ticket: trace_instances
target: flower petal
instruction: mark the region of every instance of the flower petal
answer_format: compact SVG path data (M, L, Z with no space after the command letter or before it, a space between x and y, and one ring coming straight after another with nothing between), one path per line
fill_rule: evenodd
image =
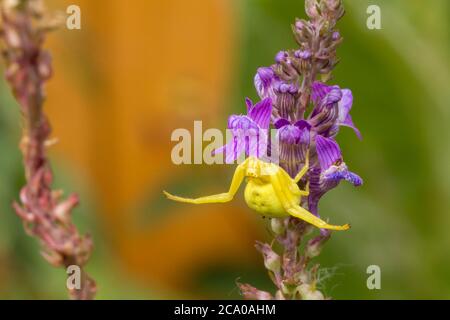
M233 141L213 151L213 155L224 153L225 155L225 163L230 164L237 160L242 154L244 152L245 146L245 141L244 139L240 137L234 136Z
M324 137L320 135L316 135L316 148L319 161L322 170L327 170L331 166L342 160L342 156L341 151L338 144L332 139Z
M274 125L276 129L279 129L287 125L290 125L291 124L289 120L282 118L280 118L276 121L275 121Z
M300 120L296 122L295 125L297 127L301 130L301 135L299 143L306 146L308 148L309 148L310 142L310 133L312 126L305 120Z
M330 172L326 172L324 173L324 177L326 180L340 182L338 181L345 180L351 183L355 186L360 186L364 183L363 182L362 178L356 174L348 170L346 165L344 163L339 166L340 167L331 168Z
M298 144L300 140L302 137L302 130L297 127L297 126L289 124L289 125L284 126L278 130L278 133L279 141L285 144L291 145Z
M251 99L247 97L245 100L247 108L247 115L253 107L253 103Z
M312 88L312 99L313 101L316 105L319 104L322 99L331 91L331 87L321 82L317 81L313 83Z
M259 132L245 137L245 146L246 154L251 157L262 158L268 155L268 137L264 130L259 130Z
M263 99L270 96L270 92L271 90L272 84L275 78L276 77L272 68L268 67L262 67L257 70L257 74L255 76L254 81L255 87L261 99Z
M338 121L338 125L342 126L346 126L352 128L355 132L359 139L362 139L362 136L358 128L354 125L350 112L352 108L353 102L353 96L351 90L347 89L343 89L342 92L342 98L338 105L339 112Z
M259 127L263 129L267 129L269 128L272 111L272 102L271 98L266 98L255 105L251 108L248 114L249 118L253 120Z

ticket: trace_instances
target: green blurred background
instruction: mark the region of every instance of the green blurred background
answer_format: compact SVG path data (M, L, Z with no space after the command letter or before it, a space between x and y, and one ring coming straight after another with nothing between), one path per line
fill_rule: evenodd
M260 258L253 248L254 241L267 239L266 224L242 205L242 196L228 207L208 206L200 209L168 203L161 196L162 188L186 195L210 193L225 189L233 169L202 166L175 167L170 162L171 130L181 127L192 128L192 120L204 120L204 127L224 128L228 114L244 112L244 96L256 98L253 77L257 68L271 64L276 53L282 49L294 48L290 25L296 17L304 17L303 0L208 0L187 4L182 1L135 1L133 5L123 0L90 2L79 0L84 22L81 32L62 30L52 35L49 45L54 56L56 73L48 89L48 111L60 144L51 153L57 177L56 186L81 192L83 204L75 213L77 224L94 235L96 249L88 269L99 284L99 298L134 299L188 298L239 298L236 279L272 290ZM450 170L450 128L450 2L445 0L346 0L347 14L338 26L345 40L338 53L342 60L335 71L333 82L353 91L355 99L352 115L364 138L361 143L350 130L343 129L338 138L348 165L365 179L364 187L356 189L344 183L322 199L320 210L333 221L352 222L352 231L335 235L317 261L333 275L323 286L327 295L337 299L450 299ZM3 79L0 83L0 299L64 299L65 271L52 269L40 258L38 243L26 236L10 205L24 183L18 144L20 133L18 109ZM366 268L371 265L381 266L383 289L371 291L366 288ZM366 8L372 4L380 5L382 15L382 30L368 30ZM64 11L70 1L50 1L49 8Z

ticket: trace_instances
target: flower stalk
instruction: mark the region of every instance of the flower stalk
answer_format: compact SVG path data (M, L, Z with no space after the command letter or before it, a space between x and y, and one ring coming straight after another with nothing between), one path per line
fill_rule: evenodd
M20 201L13 204L14 211L22 219L26 233L40 240L43 256L52 266L66 268L76 266L80 268L80 286L68 287L70 299L85 300L93 299L96 293L96 282L83 270L93 250L93 243L90 235L81 235L72 221L71 212L79 203L78 195L73 194L64 199L62 190L52 190L53 174L47 154L47 148L53 143L50 139L51 127L43 108L45 98L44 85L52 77L52 67L50 54L43 47L46 34L57 26L55 20L47 16L41 0L2 0L1 5L1 36L3 44L3 56L6 63L6 78L19 104L23 120L23 134L20 146L23 154L26 182L20 193Z

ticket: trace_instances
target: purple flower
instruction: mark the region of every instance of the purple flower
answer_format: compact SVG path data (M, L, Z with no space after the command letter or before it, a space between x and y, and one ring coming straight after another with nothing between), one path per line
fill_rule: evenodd
M247 115L233 115L229 117L228 123L228 127L232 132L233 140L229 143L213 152L215 154L225 153L226 158L225 159L226 163L232 163L238 159L244 152L246 156L262 157L266 155L268 147L268 131L270 124L272 109L272 102L270 98L267 98L254 105L251 100L247 98L246 100L247 108Z
M277 96L274 90L281 82L278 76L277 77L271 67L260 67L257 71L254 81L255 87L260 98L262 99L271 98L273 102L276 100Z
M317 135L315 138L316 151L319 165L313 166L310 172L310 195L308 200L309 204L309 208L312 213L318 215L318 203L321 197L327 192L334 188L343 180L349 181L351 183L355 186L360 186L363 184L363 180L356 174L348 170L347 166L343 161L342 153L337 142L333 139Z
M336 141L330 138L326 138L319 135L320 136L316 136L316 149L320 166L322 173L324 179L338 182L342 180L346 180L350 182L355 186L360 186L363 182L361 178L357 175L349 171L348 171L347 167L343 161L343 159L340 148Z
M350 113L353 103L353 96L351 90L347 89L340 89L339 86L328 86L320 82L314 82L312 89L312 97L315 107L311 116L311 120L316 122L320 121L320 124L325 125L325 129L329 129L328 132L320 132L327 136L333 136L337 134L340 126L346 126L352 128L358 137L358 138L362 139L361 133L354 124ZM318 122L314 124L318 127Z
M278 135L281 143L284 143L292 145L295 144L304 144L309 146L310 137L309 132L311 127L305 120L301 120L293 124L288 120L283 118L281 118L276 121L274 125L278 130Z
M295 124L286 119L282 118L276 121L274 125L278 130L278 140L280 143L280 158L283 162L282 165L291 177L295 177L305 162L307 150L309 149L310 141L310 134L311 126L304 120L297 121Z
M262 67L258 69L258 70L255 76L255 87L258 94L261 99L271 98L274 103L277 99L277 92L274 90L279 90L281 85L284 84L271 68L272 67Z

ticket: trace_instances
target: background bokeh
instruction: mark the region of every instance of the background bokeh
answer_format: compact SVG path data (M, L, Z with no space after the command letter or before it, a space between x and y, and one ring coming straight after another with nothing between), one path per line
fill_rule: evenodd
M134 0L76 0L82 11L82 31L61 30L51 35L48 44L54 56L55 75L48 87L47 109L60 143L50 151L59 187L82 194L82 206L74 213L81 230L94 234L96 248L88 269L99 284L99 298L147 299L176 298L239 298L236 280L252 283L266 289L272 288L258 255L253 248L254 241L267 239L266 222L243 206L242 195L232 205L195 207L171 203L162 198L162 188L186 195L208 194L226 189L233 168L216 166L175 166L170 163L171 133L176 128L193 128L193 120L202 120L204 128L224 128L228 114L244 112L244 96L256 98L252 80L257 67L271 64L275 53L282 49L294 47L290 26L296 16L304 17L303 0ZM336 222L352 222L352 231L335 234L318 260L331 276L322 286L326 293L336 299L358 298L379 299L450 298L450 147L450 40L450 2L446 0L345 0L347 14L338 27L346 40L338 52L342 60L335 72L335 83L353 90L355 101L352 116L365 137L361 143L350 130L343 129L338 139L350 168L364 178L366 184L358 190L344 183L321 200L321 212ZM0 299L22 299L66 298L64 271L49 267L39 255L39 247L35 240L27 237L10 206L24 182L18 145L20 133L20 115L5 82L0 80ZM382 290L369 292L366 285L368 265L380 265L382 272ZM368 30L366 9L370 3L380 5L382 12L382 30ZM73 0L48 0L50 8L63 11Z

